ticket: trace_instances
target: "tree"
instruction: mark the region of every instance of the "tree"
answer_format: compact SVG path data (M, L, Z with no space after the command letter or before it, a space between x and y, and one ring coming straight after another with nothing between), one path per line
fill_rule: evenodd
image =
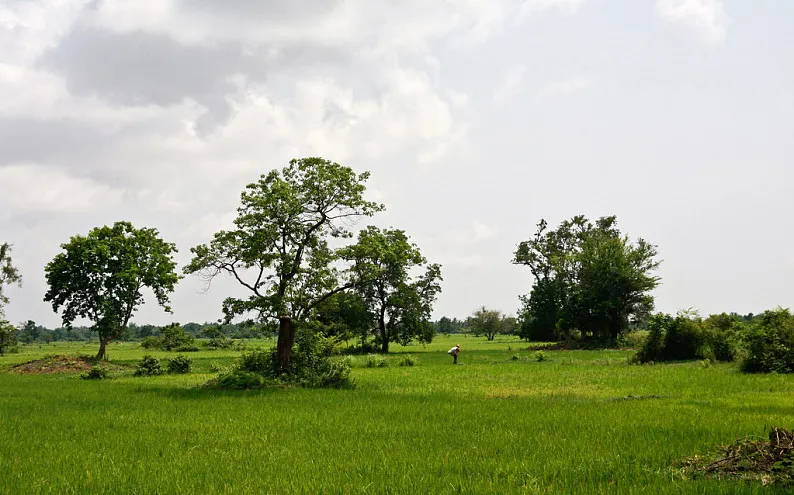
M520 315L521 337L537 340L569 339L575 329L584 336L604 341L613 340L628 329L631 323L647 318L653 309L653 299L650 293L658 284L660 279L652 274L659 267L656 248L642 239L633 244L618 230L616 216L603 217L592 223L583 216L577 216L561 223L557 230L548 230L548 224L542 219L533 239L519 243L512 262L528 266L535 279L531 293L521 298L524 305Z
M475 335L485 335L488 341L493 341L496 335L502 332L504 317L500 311L496 310L488 310L485 306L481 306L470 318L470 324Z
M41 335L42 327L38 326L33 320L29 320L21 324L21 328L19 332L19 337L22 341L26 343L30 343L38 340L39 336Z
M177 251L174 244L164 242L156 229L150 228L135 229L130 222L117 222L111 227L105 226L92 229L87 236L75 235L67 243L60 246L66 251L59 254L44 268L49 289L43 300L51 302L54 312L63 309L62 321L65 327L70 330L76 318L87 318L93 323L92 330L99 334L100 346L97 358L106 360L106 345L123 334L133 313L143 301L142 289L146 287L152 290L159 305L170 313L169 297L180 277L176 274L173 254Z
M16 343L16 335L17 329L9 322L5 320L0 320L0 355L3 355L7 349L15 345Z
M227 322L240 315L254 313L259 320L275 319L279 321L277 352L279 369L284 373L288 370L295 334L295 323L305 318L314 307L329 297L352 287L352 283L343 281L337 265L338 253L328 245L329 238L345 238L353 236L346 227L359 218L383 210L384 206L364 199L365 185L370 173L355 174L352 169L321 158L293 159L283 170L274 170L244 188L234 230L217 232L210 243L192 248L193 259L185 269L185 273L200 273L208 283L219 274L230 275L250 292L247 299L228 297L222 305Z
M377 322L376 335L383 353L388 353L390 342L397 341L406 344L415 338L425 341L432 338L429 319L436 296L440 290L441 269L439 264L429 264L416 245L410 242L404 231L396 229L381 229L371 226L359 232L357 243L343 250L342 256L352 262L356 289L363 297ZM423 271L421 275L414 277L412 272Z
M370 311L366 300L356 292L349 291L335 294L316 306L311 319L317 327L318 331L326 338L333 338L339 341L347 341L355 337L361 337L362 348L366 347L366 341L374 322L374 316Z
M13 266L11 256L10 254L13 246L8 243L2 243L0 246L0 316L4 315L4 306L10 301L4 292L4 286L15 284L21 287L21 277L16 267Z

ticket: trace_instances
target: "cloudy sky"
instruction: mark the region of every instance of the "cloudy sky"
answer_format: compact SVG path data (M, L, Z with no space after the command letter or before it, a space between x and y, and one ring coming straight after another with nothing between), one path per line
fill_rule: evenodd
M180 265L189 260L189 249L231 223L243 185L294 157L321 156L372 173L368 192L389 208L372 223L405 229L430 259L443 264L445 281L435 314L464 317L483 304L513 314L532 281L528 269L509 264L517 242L529 238L541 217L553 224L573 215L617 215L623 232L659 245L663 284L656 292L658 309L669 311L693 307L704 313L723 311L756 312L779 305L794 307L794 56L794 2L787 0L92 0L0 0L0 239L14 243L14 260L23 273L23 287L10 289L9 320L29 319L54 327L60 320L42 300L45 289L43 267L72 235L123 219L159 229L165 239L178 244ZM183 279L173 297L173 317L149 304L138 313L137 322L201 321L218 319L222 298L242 292L229 281L202 295L199 279Z

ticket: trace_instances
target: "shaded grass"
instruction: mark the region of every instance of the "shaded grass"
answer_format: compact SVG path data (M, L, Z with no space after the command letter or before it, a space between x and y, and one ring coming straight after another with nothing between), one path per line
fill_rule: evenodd
M185 493L545 493L769 493L785 491L753 484L708 480L683 480L673 461L749 434L763 435L767 426L792 424L794 381L786 375L743 375L727 364L702 368L698 363L646 366L626 366L626 351L551 351L549 363L510 359L524 345L508 339L493 344L451 337L424 347L394 348L418 357L418 367L355 368L356 390L281 389L250 392L222 392L196 388L213 375L207 373L211 360L229 364L238 353L222 351L191 353L198 371L188 375L140 378L124 376L101 382L87 382L70 375L46 376L0 375L0 493ZM111 350L111 361L134 362L143 351L121 346ZM444 351L459 340L464 349L455 367Z

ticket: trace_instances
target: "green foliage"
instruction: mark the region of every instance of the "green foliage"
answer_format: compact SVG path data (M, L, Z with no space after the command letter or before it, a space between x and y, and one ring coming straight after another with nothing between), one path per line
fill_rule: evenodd
M138 364L134 376L153 376L160 375L164 372L161 367L159 359L155 357L149 355L145 355Z
M365 361L365 366L369 368L377 368L388 367L388 361L383 357L379 355L375 354L368 354Z
M690 312L681 312L675 317L659 313L648 318L648 336L639 352L634 356L633 361L642 363L662 361L697 360L704 359L728 362L735 360L738 350L738 336L741 323L735 320L727 321L724 315L713 315L705 320Z
M11 255L12 245L6 242L0 243L0 317L4 316L4 307L10 301L4 292L4 286L15 284L21 287L21 277L17 268L13 265Z
M656 248L640 238L635 245L617 229L615 216L599 218L594 224L582 215L561 223L557 230L549 230L545 220L541 220L534 238L520 243L514 255L513 263L527 265L536 279L529 295L522 298L523 307L519 316L519 334L526 339L542 341L565 340L573 337L573 331L578 330L584 338L612 342L630 328L631 323L646 318L654 306L650 292L659 284L659 278L651 274L659 265Z
M484 335L488 341L493 341L497 334L505 333L504 329L506 325L506 318L499 310L488 310L485 306L481 306L468 320L469 325L473 332L477 336Z
M195 338L189 334L177 323L173 323L163 327L161 337L161 348L166 351L187 352L195 352L199 350L195 343Z
M747 372L767 372L790 373L794 372L794 317L788 309L779 308L775 310L766 311L756 318L750 328L746 338L748 354L742 365L742 369Z
M271 384L262 374L241 370L235 370L221 375L217 378L208 382L207 387L216 388L223 390L248 390L261 389Z
M159 337L149 336L144 338L141 342L141 347L145 349L162 349L163 345L163 340Z
M296 335L296 344L293 350L289 369L285 370L280 369L276 350L256 349L243 353L234 369L227 374L252 373L262 377L262 386L282 384L295 385L310 388L350 388L353 384L350 378L350 364L345 360L332 360L333 342L320 336L309 330L303 329ZM212 384L222 388L225 380L215 380ZM240 377L227 379L233 382L238 379L247 379L244 374Z
M8 351L16 345L17 340L16 335L18 330L11 323L5 320L0 320L0 355L1 355Z
M232 348L234 344L233 340L228 338L220 329L216 324L203 329L202 334L210 340L206 343L206 347L214 349L227 349Z
M374 323L374 315L370 312L366 299L356 292L349 291L336 293L318 304L314 309L309 324L325 338L331 338L338 342L346 341L357 337L361 339L362 346L366 345L366 340Z
M429 320L436 297L440 291L441 267L437 264L429 264L416 245L411 243L404 231L396 229L383 229L370 226L359 232L357 243L339 251L342 257L352 262L356 289L366 302L369 312L374 315L377 323L374 327L376 339L381 344L381 352L387 353L391 342L398 341L404 346L416 339L426 342L432 341L434 330ZM412 272L423 272L415 278Z
M193 361L191 358L183 355L178 355L173 358L168 360L167 367L168 373L177 374L183 374L190 373L192 367Z
M46 281L49 287L44 300L52 303L53 311L63 310L62 320L65 326L69 329L76 318L86 318L92 321L100 339L99 358L105 358L105 347L108 342L123 335L133 313L143 301L142 288L147 287L152 290L159 305L170 312L169 297L179 279L175 271L173 256L176 251L174 244L164 242L156 229L147 228L135 229L130 222L117 222L111 227L106 226L92 229L87 236L74 235L68 243L60 245L64 251L56 256L45 268Z
M401 367L412 367L416 365L418 361L417 358L414 357L409 354L404 356L399 360L398 365Z
M533 356L535 360L535 361L540 362L548 361L549 359L547 354L543 351L536 351Z
M87 380L99 380L106 379L108 375L107 369L99 366L93 366L90 370L80 375L81 378Z
M241 356L237 366L237 370L272 376L276 374L275 365L272 351L264 349L255 349L248 352L244 352Z

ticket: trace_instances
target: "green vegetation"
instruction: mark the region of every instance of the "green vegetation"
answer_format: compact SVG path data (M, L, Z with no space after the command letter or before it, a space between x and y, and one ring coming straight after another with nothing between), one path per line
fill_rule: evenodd
M650 293L658 284L660 279L653 274L659 265L656 248L642 239L633 244L617 227L617 219L613 216L599 218L594 224L582 215L563 221L556 230L549 230L545 220L541 220L533 238L520 243L514 255L513 263L528 266L535 279L530 294L522 298L524 305L521 314L521 335L531 341L556 341L580 337L611 344L629 329L632 323L643 320L653 310L654 302Z
M366 368L364 355L334 357L353 362L354 390L282 388L253 391L218 391L201 387L212 377L211 366L231 366L241 353L227 350L204 350L193 354L192 373L135 378L131 367L147 352L161 360L170 356L168 352L143 350L136 344L110 344L111 363L128 369L102 381L80 380L77 374L29 375L0 372L0 463L4 466L0 493L147 492L256 493L361 492L428 493L786 493L786 489L753 482L682 478L688 474L676 463L747 435L767 436L768 427L794 422L791 400L794 384L790 375L740 373L736 364L715 364L704 369L698 362L631 366L626 361L633 351L543 351L548 360L511 360L516 351L531 356L516 337L496 336L495 341L460 336L436 339L431 345L396 346L392 355L382 356L391 366ZM21 345L21 352L0 357L0 369L51 354L75 354L92 349L88 344ZM452 366L445 351L459 339L463 347L458 366ZM418 359L416 367L402 367L397 364L408 353ZM273 343L257 341L250 348L268 350Z
M53 312L63 311L63 323L68 329L77 318L87 318L93 323L92 330L99 334L100 344L97 358L106 359L106 345L123 334L134 312L143 301L142 288L147 287L152 290L158 304L170 313L169 297L180 277L175 272L176 265L172 258L176 250L175 245L162 241L156 229L146 228L136 229L130 222L117 222L111 227L106 226L92 229L87 236L75 235L67 243L60 245L64 252L58 254L45 268L46 279L49 287L44 300L52 304Z

